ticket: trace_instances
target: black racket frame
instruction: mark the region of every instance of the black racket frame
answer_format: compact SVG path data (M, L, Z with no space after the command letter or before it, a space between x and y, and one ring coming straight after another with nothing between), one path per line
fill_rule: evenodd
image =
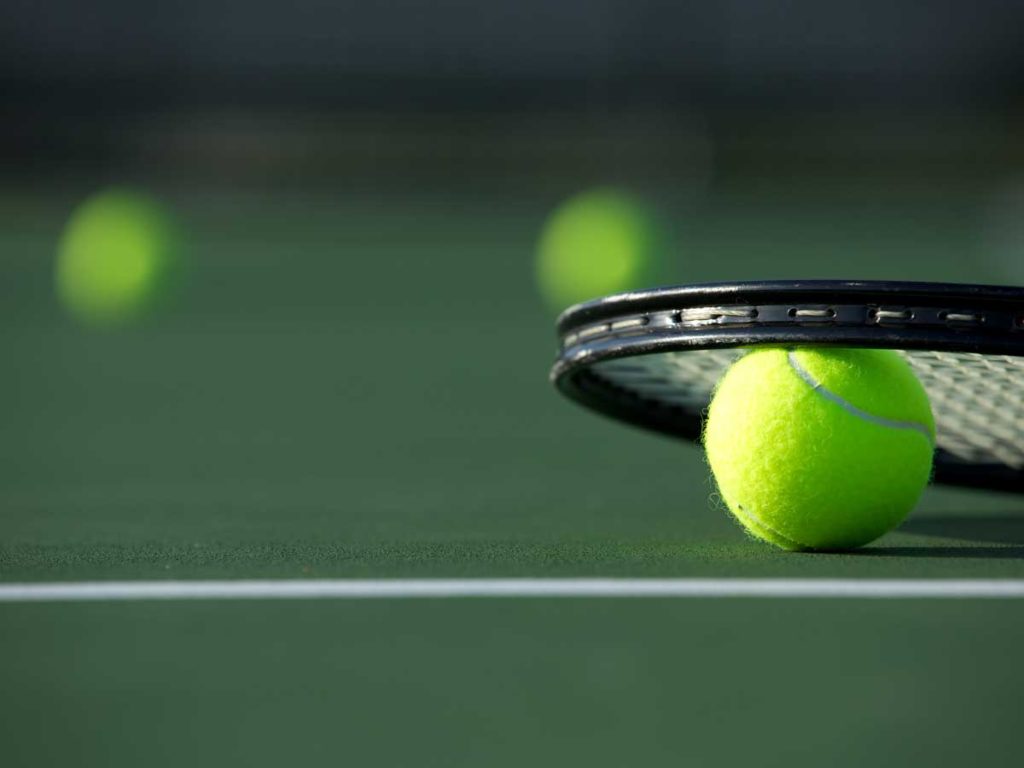
M557 388L571 399L601 413L635 425L694 441L699 440L703 414L651 400L610 384L590 370L594 363L612 359L687 350L765 346L828 346L964 352L994 355L1024 356L1024 287L889 281L778 280L687 285L619 294L570 307L557 321L560 349L550 377ZM935 466L935 482L1024 492L1024 473L1010 468L950 461L938 451Z

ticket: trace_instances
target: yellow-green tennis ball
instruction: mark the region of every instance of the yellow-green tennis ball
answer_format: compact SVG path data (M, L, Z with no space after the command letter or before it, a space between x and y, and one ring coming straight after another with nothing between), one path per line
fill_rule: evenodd
M617 189L597 189L574 196L560 205L545 223L538 243L536 268L539 289L547 304L556 312L576 303L614 293L653 286L658 283L665 238L656 218L638 198Z
M927 395L905 360L895 352L882 350L812 348L793 350L768 348L751 351L732 366L717 386L705 427L704 442L709 462L724 502L743 526L756 537L790 550L831 550L853 548L870 542L899 524L917 502L930 477L936 428Z
M72 214L66 226L58 248L56 268L56 291L63 306L77 319L89 325L106 327L124 325L137 319L152 309L164 293L176 268L177 239L170 217L154 199L129 190L113 189L98 193L84 201Z

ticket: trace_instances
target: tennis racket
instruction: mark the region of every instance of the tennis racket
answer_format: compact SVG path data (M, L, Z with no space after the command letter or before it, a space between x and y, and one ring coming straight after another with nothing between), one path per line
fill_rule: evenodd
M559 352L550 377L561 392L587 407L620 420L697 442L715 384L728 367L749 348L761 346L820 346L885 348L899 351L909 362L930 396L938 431L933 480L938 483L1024 492L1024 288L930 283L851 281L770 281L689 285L626 293L575 305L558 318Z

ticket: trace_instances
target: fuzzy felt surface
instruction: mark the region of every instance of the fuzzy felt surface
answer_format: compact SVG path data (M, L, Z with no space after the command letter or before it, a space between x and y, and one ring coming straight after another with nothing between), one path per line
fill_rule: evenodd
M930 476L935 426L927 396L908 365L894 351L805 349L791 353L783 349L755 350L739 360L720 381L710 408L703 441L721 496L732 513L751 534L787 549L846 549L866 544L897 525L913 509Z

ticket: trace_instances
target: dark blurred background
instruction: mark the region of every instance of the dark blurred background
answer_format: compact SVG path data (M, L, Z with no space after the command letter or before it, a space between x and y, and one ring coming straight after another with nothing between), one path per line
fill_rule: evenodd
M988 0L978 3L813 2L684 4L650 1L474 3L463 0L336 3L301 0L286 4L181 1L172 5L109 0L94 3L9 1L0 28L0 185L19 192L66 183L71 196L111 181L187 189L416 193L474 190L536 203L544 211L573 191L597 184L624 184L650 195L680 228L687 267L670 276L679 281L793 274L923 278L930 259L937 278L966 279L951 263L961 257L979 260L982 277L996 282L1024 281L1018 242L1024 160L1024 9L1019 3ZM913 262L900 275L892 259ZM778 269L754 269L766 258ZM946 233L951 216L962 224Z
M341 3L300 0L286 4L182 1L171 5L110 0L94 3L8 1L0 25L0 184L9 193L66 191L69 201L104 183L134 183L180 194L200 189L239 192L443 195L451 191L490 195L496 208L536 204L538 216L572 192L598 184L624 184L653 198L678 228L681 245L672 281L790 276L901 277L1024 281L1021 219L1024 191L1024 6L1007 0L972 3L823 3L801 0L768 6L743 0L704 5L641 1L476 3L465 0Z
M1024 7L1008 0L973 3L821 3L805 0L770 5L740 0L705 5L640 1L479 3L462 0L343 3L298 0L287 4L181 1L171 5L110 0L94 3L8 1L0 27L0 81L3 109L0 149L4 172L128 168L172 177L238 183L350 176L400 184L434 173L452 182L485 175L492 183L531 180L557 172L580 184L595 176L687 182L740 171L761 174L881 173L933 179L951 174L972 180L1018 169L1022 160L1020 100L1024 97Z

